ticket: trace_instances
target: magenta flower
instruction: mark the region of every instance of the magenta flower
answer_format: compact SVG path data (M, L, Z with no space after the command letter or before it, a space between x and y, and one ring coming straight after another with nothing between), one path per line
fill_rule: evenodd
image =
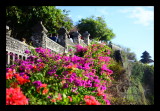
M67 79L71 84L74 80L73 77L71 77Z
M93 86L94 87L99 87L99 84L94 83Z
M106 70L108 75L112 74L114 72L112 70L108 69Z
M89 63L85 63L83 69L86 70L90 69L89 65L91 65Z
M40 87L42 85L41 81L36 81L32 82L36 87Z
M72 87L72 92L77 92L75 91L79 88L73 87Z
M63 88L68 88L69 84L68 86L68 83L64 83Z
M76 52L86 52L87 50L87 48L81 46L81 45L77 45L75 46L76 48Z
M106 66L106 64L104 64L103 66L102 64L101 70L108 70Z
M56 73L56 69L53 69L47 72L50 76L51 76Z
M105 100L107 105L111 105L109 100Z
M50 99L52 97L50 96L46 97Z
M25 53L27 54L32 53L28 50L26 50Z
M43 62L42 59L38 59L35 61L39 62Z
M102 85L101 88L101 90L106 90L107 89L106 86Z
M73 50L71 49L67 50L70 52Z

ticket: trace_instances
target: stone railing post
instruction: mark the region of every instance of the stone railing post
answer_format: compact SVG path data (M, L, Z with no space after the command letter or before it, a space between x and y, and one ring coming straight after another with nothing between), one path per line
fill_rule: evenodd
M80 38L81 34L77 31L72 34L73 36L73 40L74 44L77 44L75 45L80 44Z
M91 44L90 43L90 39L89 41L90 32L89 34L87 30L84 34L83 32L84 43L87 45Z
M69 32L65 29L67 28L61 27L58 31L58 43L62 46L64 47L64 53L67 53L68 51L67 38L68 40Z
M44 26L42 23L42 21L39 21L32 29L33 32L31 37L32 43L33 46L36 47L41 47L46 48L46 44L45 37L47 37L47 34L46 34L48 31Z

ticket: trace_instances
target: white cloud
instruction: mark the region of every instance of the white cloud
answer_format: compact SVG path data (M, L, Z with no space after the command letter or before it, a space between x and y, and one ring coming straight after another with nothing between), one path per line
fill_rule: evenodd
M119 12L123 13L127 13L129 18L134 18L135 19L134 23L137 24L141 24L145 26L149 26L154 20L154 12L152 10L148 10L143 7L133 7L135 8L122 9L124 10L119 10Z

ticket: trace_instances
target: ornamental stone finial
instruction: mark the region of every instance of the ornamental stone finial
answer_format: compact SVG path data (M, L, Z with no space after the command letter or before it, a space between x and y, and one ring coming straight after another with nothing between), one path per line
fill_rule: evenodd
M58 43L64 47L67 48L67 44L66 41L68 37L69 32L68 32L66 28L62 27L58 30Z
M76 44L80 44L80 38L81 34L77 31L72 34L73 38L73 42Z
M42 47L43 46L44 38L45 37L47 37L47 34L48 30L46 29L42 23L42 21L38 21L38 22L35 26L31 28L33 32L33 33L31 37L32 43L34 47Z
M6 25L6 34L7 36L11 36L11 30L9 30L9 26Z
M85 33L83 33L84 43L88 45L89 45L89 39L90 33L87 32L89 31L85 31Z

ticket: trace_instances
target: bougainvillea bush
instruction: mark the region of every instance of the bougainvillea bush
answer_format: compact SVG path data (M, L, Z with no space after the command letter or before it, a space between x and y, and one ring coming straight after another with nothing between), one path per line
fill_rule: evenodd
M74 47L76 48L75 55L66 56L66 54L60 54L52 53L49 49L45 49L40 47L30 51L28 50L24 51L30 56L25 60L16 60L14 65L12 65L8 68L6 68L6 105L111 105L109 95L107 92L107 88L111 86L113 78L109 75L113 75L113 71L109 69L109 66L112 65L112 58L110 57L111 49L104 44L94 44L84 47L77 45ZM72 51L70 50L69 54Z

